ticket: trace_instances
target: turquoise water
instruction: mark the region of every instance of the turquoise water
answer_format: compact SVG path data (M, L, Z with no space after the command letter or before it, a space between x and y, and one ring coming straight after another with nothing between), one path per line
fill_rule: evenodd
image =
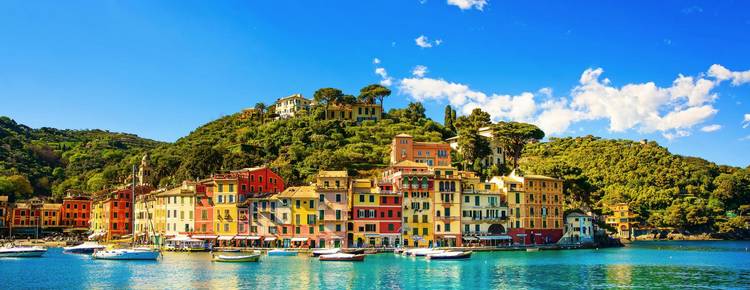
M369 255L363 263L339 262L323 262L307 257L262 257L262 262L239 264L211 263L209 253L166 253L163 260L157 262L115 261L93 260L86 256L62 254L61 249L50 249L45 258L0 259L0 289L31 288L64 288L69 289L92 288L154 288L175 289L198 288L302 289L309 288L334 289L464 289L489 288L546 289L631 288L642 289L663 288L750 289L750 242L639 242L624 248L589 250L475 253L470 261L429 261L419 258L405 258L387 254Z

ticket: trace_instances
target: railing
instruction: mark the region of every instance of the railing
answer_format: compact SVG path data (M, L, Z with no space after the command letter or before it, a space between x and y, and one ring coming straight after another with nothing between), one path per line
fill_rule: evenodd
M440 216L435 218L444 222L447 221L458 221L459 219L459 217L451 216Z

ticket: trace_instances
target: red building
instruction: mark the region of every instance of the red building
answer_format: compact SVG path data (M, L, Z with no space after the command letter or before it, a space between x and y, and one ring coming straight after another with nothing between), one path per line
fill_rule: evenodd
M238 190L240 202L244 202L247 197L257 195L255 194L279 193L285 190L283 179L268 168L263 166L264 167L247 168L231 171L229 174L236 176L238 183Z
M83 229L88 230L91 211L91 199L83 196L70 196L63 199L60 224L64 227L75 229Z
M208 180L204 180L196 184L196 199L195 208L194 233L193 238L216 239L213 227L214 212L213 193L213 187L209 178Z
M368 179L355 179L352 184L351 202L352 206L351 215L349 223L349 231L347 239L351 246L358 247L392 247L401 245L402 211L401 206L402 202L401 197L398 192L393 190L393 186L390 182L382 181L376 184L372 181Z

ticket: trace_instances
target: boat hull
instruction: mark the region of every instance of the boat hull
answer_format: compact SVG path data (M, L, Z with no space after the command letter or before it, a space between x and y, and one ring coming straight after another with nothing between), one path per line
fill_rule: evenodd
M63 249L63 253L72 254L92 254L97 251L106 249L106 247L102 246L100 247L77 247L79 248L73 247L66 247Z
M298 254L297 252L289 251L269 251L268 254L268 256L297 256Z
M353 255L350 257L329 257L326 255L321 255L319 258L320 261L351 261L355 262L364 261L365 255L363 254L355 254L357 255Z
M427 259L434 260L456 260L469 259L473 253L470 251L467 252L464 252L459 254L453 255L447 255L443 254L431 255L426 256Z
M157 260L160 255L160 253L156 251L144 251L122 250L113 250L109 251L98 251L93 254L92 258L96 259L105 260Z
M214 262L227 262L231 263L252 262L258 262L259 260L260 255L255 254L257 255L241 256L223 256L225 255L214 256L213 259Z
M46 253L46 249L40 249L38 250L34 250L12 251L8 251L0 253L0 258L24 258L31 257L29 258L37 257L41 257Z
M336 249L338 250L329 250L313 251L311 254L312 257L318 257L324 255L328 255L333 254L340 253L340 250Z

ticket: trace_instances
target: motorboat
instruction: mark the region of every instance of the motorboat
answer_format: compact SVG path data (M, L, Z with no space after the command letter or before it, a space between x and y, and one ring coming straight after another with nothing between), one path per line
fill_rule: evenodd
M215 262L258 262L259 260L260 254L253 254L249 255L213 255L212 257L212 261Z
M411 251L411 256L418 257L423 257L432 254L436 254L446 252L443 250L437 250L428 248L426 249L418 249Z
M446 252L430 254L426 255L426 259L435 260L448 260L463 259L467 259L471 257L472 251L444 251Z
M75 254L91 254L98 250L102 250L106 249L106 246L98 244L99 243L93 242L84 242L84 243L74 246L68 247L64 247L63 250L64 253Z
M399 255L405 250L402 248L397 248L393 250L393 253L397 255Z
M93 252L92 258L96 259L107 260L157 260L160 256L160 252L156 250L148 248L128 248L126 249L100 250Z
M526 248L526 252L536 252L540 251L540 248Z
M364 254L369 255L378 254L379 252L375 249L369 249L364 251Z
M271 250L267 252L268 256L297 256L298 254L299 253L295 251L291 251L280 249L274 249L276 250Z
M44 255L47 251L47 249L40 247L15 247L12 246L0 248L0 258L15 257L40 257Z
M319 258L320 261L364 261L365 255L363 254L355 254L339 253L336 253L332 254L320 255Z
M313 257L317 257L323 255L327 255L340 253L342 249L338 248L334 248L332 249L321 249L312 251L312 255Z

